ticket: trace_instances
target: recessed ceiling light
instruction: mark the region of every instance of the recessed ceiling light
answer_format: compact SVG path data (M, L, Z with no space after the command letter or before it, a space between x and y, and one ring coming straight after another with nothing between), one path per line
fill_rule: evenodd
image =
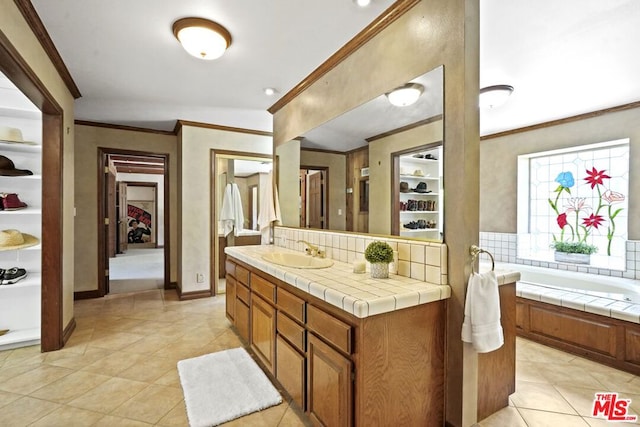
M415 103L419 98L424 90L424 86L416 83L409 83L397 88L390 92L386 94L389 101L392 105L402 107L411 105Z
M505 103L514 90L514 86L501 84L502 85L496 85L490 86L480 89L479 100L479 104L480 108L494 108L499 106Z
M174 35L180 42L185 50L191 55L201 59L208 60L216 59L223 55L226 50L231 44L232 39L230 33L221 25L217 23L206 19L194 17L190 17L177 20L173 25L173 31Z
M352 0L360 7L364 7L368 6L371 2L371 0Z
M277 90L273 88L269 87L268 87L264 89L264 92L267 96L271 96L278 92L277 91Z

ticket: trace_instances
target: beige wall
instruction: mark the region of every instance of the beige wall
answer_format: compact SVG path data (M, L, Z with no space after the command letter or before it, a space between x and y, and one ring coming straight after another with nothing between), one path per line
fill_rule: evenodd
M328 228L332 230L345 230L346 224L346 156L341 154L309 151L303 149L300 153L300 165L305 166L324 167L328 167L329 197L328 203L329 213L329 224Z
M513 233L517 233L517 156L519 155L626 138L630 138L629 181L629 195L640 195L640 108L602 115L596 117L554 126L481 141L481 158L480 181L481 187L480 210L480 231ZM633 240L640 240L640 221L633 221L632 218L640 218L640 199L628 196L629 210L628 239Z
M177 172L177 148L175 136L83 125L75 125L77 142L75 155L76 169L75 180L76 210L75 227L76 231L75 256L75 291L88 291L97 289L98 235L98 148L107 148L150 152L169 155L169 167L170 215L171 225L169 233L170 239L170 282L177 282L178 243L177 238Z
M62 220L63 224L62 307L63 316L62 325L64 329L73 318L74 248L74 232L73 221L74 193L73 185L74 169L74 100L72 96L47 55L12 0L0 0L0 31L15 48L61 107L63 111L63 158L62 162L63 170L63 181Z
M300 200L299 181L300 159L300 140L294 139L278 146L275 150L277 157L278 195L280 204L281 216L281 223L285 226L298 227L300 224Z
M307 88L274 114L274 143L276 147L380 94L400 85L439 66L444 64L444 184L448 190L445 200L445 239L448 249L448 273L453 296L448 300L447 325L446 421L453 426L472 425L476 419L477 383L477 358L471 347L462 344L460 338L466 283L471 271L469 247L479 241L479 116L477 100L479 89L479 2L475 0L430 0L419 3ZM371 193L381 190L372 186Z
M211 254L210 246L211 224L217 224L217 220L211 212L212 150L218 150L272 155L272 137L187 125L183 125L179 134L180 148L181 211L179 219L180 223L181 252L180 257L181 270L179 280L182 293L205 291L210 288L210 270L212 259L217 259L215 254ZM196 283L196 274L205 274L205 283Z
M418 146L440 142L443 138L443 122L439 120L425 125L373 141L369 143L369 178L370 188L375 190L375 209L369 209L369 232L375 234L391 234L391 178L392 158L391 154Z

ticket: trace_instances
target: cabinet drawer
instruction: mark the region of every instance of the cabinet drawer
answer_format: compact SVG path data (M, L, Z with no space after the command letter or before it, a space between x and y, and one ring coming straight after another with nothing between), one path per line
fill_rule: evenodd
M306 305L305 301L297 297L291 293L281 288L277 288L277 296L278 308L283 311L292 318L300 322L301 323L305 323L306 315Z
M249 271L243 267L239 265L235 265L235 277L238 282L248 286L250 285L249 278Z
M268 301L274 304L276 300L275 289L276 291L276 286L259 276L253 275L251 286L252 291L260 295Z
M236 296L241 300L247 305L249 305L249 297L250 293L249 288L238 282L237 284L236 282Z
M278 333L284 337L298 349L303 352L306 350L306 332L304 328L292 320L282 312L278 311L277 316L277 327Z
M334 345L345 353L350 354L352 350L352 330L351 326L341 321L319 309L311 305L307 306L307 326L314 332Z
M235 270L236 264L233 262L227 259L225 262L225 269L226 273L230 275L235 277Z

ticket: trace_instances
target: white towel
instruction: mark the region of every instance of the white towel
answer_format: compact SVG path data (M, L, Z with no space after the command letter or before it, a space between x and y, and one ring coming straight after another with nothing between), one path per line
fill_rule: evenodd
M270 226L273 221L277 223L281 220L280 208L278 199L277 188L274 196L272 177L272 171L267 174L261 172L259 184L260 188L260 203L258 219L257 220L259 228L261 232L261 244L266 245L270 244Z
M226 236L235 229L235 236L244 229L244 217L239 189L236 183L226 185L220 216L220 222L223 228L223 234Z
M485 273L472 273L468 283L461 336L464 342L472 343L475 350L480 353L486 353L496 350L504 344L503 330L500 321L500 305L498 285L495 273L490 271Z

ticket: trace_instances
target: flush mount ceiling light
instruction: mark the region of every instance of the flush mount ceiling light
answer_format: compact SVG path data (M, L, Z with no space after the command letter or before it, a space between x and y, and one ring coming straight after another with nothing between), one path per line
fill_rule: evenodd
M271 87L268 87L264 89L264 93L268 96L273 96L276 92L277 94L277 90Z
M206 19L194 17L190 17L177 20L173 25L173 33L188 53L198 58L206 60L211 60L219 58L231 44L232 40L230 33L224 27L217 23Z
M411 105L415 103L421 95L425 88L421 85L416 83L408 83L386 94L389 101L392 105L402 107Z
M355 4L359 6L360 7L364 7L368 6L371 2L371 0L353 0Z
M511 94L514 90L513 86L507 85L501 84L503 85L496 85L485 87L480 90L479 100L479 104L480 108L492 108L497 107L505 103Z

